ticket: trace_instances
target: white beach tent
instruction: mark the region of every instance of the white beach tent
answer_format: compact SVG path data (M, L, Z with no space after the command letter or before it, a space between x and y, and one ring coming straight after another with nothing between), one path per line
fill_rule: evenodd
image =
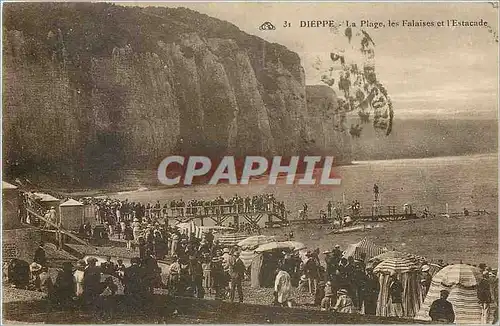
M435 274L432 280L431 286L423 303L415 318L421 320L432 320L429 316L429 310L432 302L440 298L440 290L446 290L450 292L449 297L446 299L452 304L455 315L455 323L460 324L481 324L481 307L478 302L476 286L482 278L482 276L478 268L464 264L456 264L447 266Z

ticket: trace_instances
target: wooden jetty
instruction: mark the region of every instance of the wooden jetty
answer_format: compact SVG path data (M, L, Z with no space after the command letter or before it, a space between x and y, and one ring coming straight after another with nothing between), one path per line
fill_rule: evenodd
M385 222L406 220L423 218L412 211L411 207L405 212L396 212L396 206L387 206L387 213L382 213L381 207L379 207L375 210L372 210L371 214L361 215L349 215L351 218L354 225L358 222ZM329 224L333 223L337 219L333 218L317 218L309 219L298 219L289 221L291 225L297 224L318 223Z
M253 225L258 226L260 221L264 218L267 220L265 225L288 225L286 210L276 209L273 205L268 205L268 209L258 210L248 206L248 208L243 205L231 204L224 204L226 205L195 206L176 208L170 208L171 212L167 215L164 215L165 222L168 226L170 219L182 223L199 220L202 227L207 219L214 222L216 226L221 226L226 222L230 222L234 225L238 225L244 221Z

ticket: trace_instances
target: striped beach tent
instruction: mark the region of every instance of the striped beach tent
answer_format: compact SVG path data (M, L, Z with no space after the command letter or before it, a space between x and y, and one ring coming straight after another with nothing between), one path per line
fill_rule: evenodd
M247 268L251 265L253 260L258 254L256 253L252 250L245 250L240 252L240 256L239 257L242 261L245 266L245 268Z
M399 274L408 272L418 270L419 266L418 261L410 257L404 258L390 258L383 261L374 268L374 273L393 274Z
M226 234L216 234L214 239L219 240L219 241L222 246L226 246L230 247L235 246L241 241L249 237L248 236L247 234L232 233L228 233Z
M383 249L372 242L366 238L364 238L359 242L354 244L350 244L343 254L343 257L347 258L353 255L355 259L361 259L361 255L362 253L366 254L366 259L369 259L375 256L379 255L383 253Z
M418 270L419 264L415 259L409 258L390 258L377 265L374 269L374 273L379 275L380 290L377 302L377 316L390 316L392 302L390 299L389 290L391 279L391 275L395 275L401 282L403 286L403 316L413 318L420 308L422 297Z
M176 226L181 234L184 234L189 236L192 232L193 233L195 237L201 239L203 234L203 232L192 220L191 222L181 223L177 224Z
M455 323L460 324L481 324L481 308L477 298L477 291L476 287L482 276L478 268L469 265L461 264L456 264L445 267L434 275L432 282L426 297L420 309L415 318L419 320L430 320L429 311L432 302L440 298L440 290L446 290L450 292L449 296L447 299L453 306L455 317Z

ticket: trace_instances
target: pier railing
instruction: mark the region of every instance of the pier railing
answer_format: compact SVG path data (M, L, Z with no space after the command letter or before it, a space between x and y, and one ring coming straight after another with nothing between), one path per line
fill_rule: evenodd
M266 204L260 205L231 204L209 205L198 205L192 206L153 208L145 209L144 213L144 217L149 218L163 219L168 218L208 217L226 215L253 214L272 214L280 216L286 216L287 214L286 208L280 207L271 202ZM97 205L89 204L84 207L84 214L86 218L94 218L98 220L100 219L99 208ZM120 213L120 219L130 220L130 219L134 218L134 211L129 209L128 211ZM111 214L112 219L117 219L117 212L109 210L105 214L108 216Z

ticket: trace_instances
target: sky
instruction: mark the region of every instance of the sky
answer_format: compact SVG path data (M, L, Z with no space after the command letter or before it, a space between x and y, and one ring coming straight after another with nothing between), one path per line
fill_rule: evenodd
M429 117L474 118L496 118L498 109L498 60L498 44L486 27L400 27L365 28L375 42L375 59L377 76L387 89L400 118L424 116ZM306 73L306 84L321 84L319 72L313 67L318 58L324 63L329 63L329 53L338 46L340 36L335 36L329 28L299 28L300 20L332 20L342 23L345 29L345 20L358 23L362 20L373 22L384 22L387 27L388 20L402 22L402 20L445 21L451 19L473 21L486 20L493 31L498 32L498 9L488 2L478 3L370 3L363 2L345 3L334 2L326 3L284 3L268 2L254 3L206 2L160 3L140 3L141 6L187 7L213 17L233 23L243 31L282 45L299 54ZM266 21L272 22L277 30L259 30L259 26ZM283 28L285 21L291 23L291 27ZM127 5L140 5L137 3L127 3Z

